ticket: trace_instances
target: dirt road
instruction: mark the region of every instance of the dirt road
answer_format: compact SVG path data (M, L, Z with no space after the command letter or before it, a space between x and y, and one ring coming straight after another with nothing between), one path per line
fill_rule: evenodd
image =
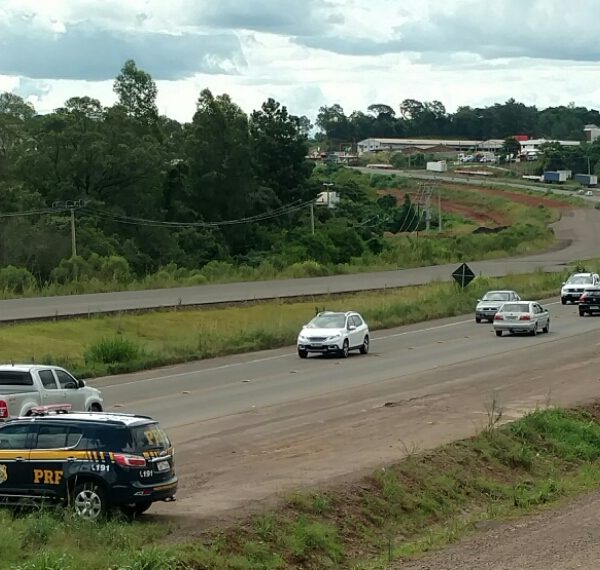
M572 570L577 569L594 570L600 567L600 492L584 497L570 504L515 522L500 524L468 540L462 541L439 553L411 563L399 563L392 567L396 570Z

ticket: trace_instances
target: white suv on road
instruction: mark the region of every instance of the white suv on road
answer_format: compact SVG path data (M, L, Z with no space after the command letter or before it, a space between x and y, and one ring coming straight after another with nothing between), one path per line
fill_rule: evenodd
M577 302L587 287L594 287L600 285L600 276L596 273L576 273L571 275L563 285L561 289L561 302L564 306L568 301Z
M360 314L356 312L338 312L326 311L319 313L307 324L302 329L297 340L297 347L299 358L306 358L309 352L322 353L337 353L346 358L350 350L358 350L363 354L368 354L370 342L368 326Z

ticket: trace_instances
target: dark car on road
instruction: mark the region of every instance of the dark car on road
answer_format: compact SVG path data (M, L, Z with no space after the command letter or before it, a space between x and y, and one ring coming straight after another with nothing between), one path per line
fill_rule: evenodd
M595 313L600 313L600 287L590 287L585 289L579 300L578 308L579 310L579 316L591 315Z
M131 517L140 514L149 508L153 502L174 500L178 482L174 469L174 457L172 443L157 422L148 416L107 413L49 413L35 410L33 416L14 418L0 424L0 504L18 506L49 502L68 505L82 518L97 520L116 507Z

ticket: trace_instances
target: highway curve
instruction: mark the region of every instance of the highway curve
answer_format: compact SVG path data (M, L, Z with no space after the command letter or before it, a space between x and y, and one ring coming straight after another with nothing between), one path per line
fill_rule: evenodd
M159 419L174 439L181 485L177 504L154 506L153 513L169 514L182 521L193 519L195 525L234 510L237 516L254 502L292 488L354 478L379 465L397 460L409 451L423 449L473 434L487 423L486 407L494 398L508 421L537 406L549 404L568 405L598 396L600 355L599 318L580 318L574 305L563 306L555 300L548 305L552 316L552 332L535 337L495 336L489 324L476 325L471 315L376 332L369 356L354 355L347 359L315 357L300 361L293 347L203 361L153 371L93 380L92 384L102 388L109 410L147 413Z
M186 306L335 293L423 284L435 280L449 281L458 263L419 268L323 277L207 285L192 287L80 295L17 299L0 301L0 322L6 322L33 319L179 306ZM477 275L500 276L512 273L527 273L535 270L558 271L571 261L595 257L599 254L598 241L600 234L600 212L591 208L568 211L553 227L560 244L551 251L542 254L488 261L467 261Z

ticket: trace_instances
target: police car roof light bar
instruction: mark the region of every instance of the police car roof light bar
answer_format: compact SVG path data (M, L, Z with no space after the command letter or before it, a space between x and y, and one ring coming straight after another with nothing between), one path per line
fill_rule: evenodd
M52 414L66 413L70 412L72 408L72 404L54 404L52 405L38 406L31 409L30 415L40 416Z

